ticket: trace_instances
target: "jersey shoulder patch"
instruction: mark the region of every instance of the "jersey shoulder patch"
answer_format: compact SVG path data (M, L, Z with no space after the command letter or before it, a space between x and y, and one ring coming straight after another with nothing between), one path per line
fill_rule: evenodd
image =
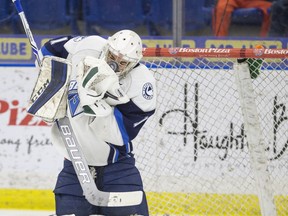
M148 82L144 83L144 84L142 88L142 96L147 100L152 100L154 96L154 88L152 83L151 82Z
M139 66L130 71L129 75L131 80L130 81L131 84L127 93L128 95L131 99L138 107L144 111L150 111L156 108L156 82L152 72L145 66L146 65L141 64Z

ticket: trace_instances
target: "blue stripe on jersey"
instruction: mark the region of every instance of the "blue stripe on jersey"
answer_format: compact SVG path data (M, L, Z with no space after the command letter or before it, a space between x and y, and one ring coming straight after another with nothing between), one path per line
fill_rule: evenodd
M117 162L119 157L119 151L109 143L108 143L113 150L114 150L113 155L111 160L113 164L114 163Z
M124 144L126 146L126 150L127 149L129 142L129 137L126 130L124 125L122 113L115 107L114 111L114 115L116 119L119 129L121 133Z
M45 56L53 56L53 55L49 50L48 51L44 45L41 49L41 51L44 57Z
M41 50L43 54L43 56L47 55L60 57L63 58L67 58L68 54L68 53L64 46L66 42L72 38L72 36L64 36L66 37L61 37L53 39L45 43Z
M132 155L130 150L132 146L131 142L130 141L128 145L130 146L128 152L126 146L117 146L111 143L107 142L106 142L110 147L110 151L109 153L108 160L107 160L109 164L114 163L120 160L122 160L129 157L134 156Z
M114 163L120 160L122 160L126 158L133 157L133 155L130 150L131 150L132 146L132 144L130 141L128 145L130 146L129 149L129 153L127 150L126 146L117 146L111 143L107 142L106 143L110 146L110 150L108 158L108 163Z
M130 143L131 142L127 143L126 148L126 153L130 153L131 151L130 147Z
M125 131L130 140L129 141L133 140L137 135L144 124L149 117L154 114L155 110L150 110L152 111L145 112L140 108L131 100L129 102L125 104L121 104L116 106L118 110L117 110L121 115L122 116L121 121L121 126L125 128ZM124 113L124 116L121 114ZM128 150L128 145L127 148Z

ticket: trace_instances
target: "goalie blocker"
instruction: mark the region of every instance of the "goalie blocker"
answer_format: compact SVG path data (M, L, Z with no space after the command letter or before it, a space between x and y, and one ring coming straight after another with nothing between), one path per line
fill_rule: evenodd
M30 98L28 108L28 113L41 118L47 122L53 122L57 119L62 118L66 115L67 101L67 94L68 84L71 73L71 65L70 61L62 58L50 56L46 56L43 60L38 77Z

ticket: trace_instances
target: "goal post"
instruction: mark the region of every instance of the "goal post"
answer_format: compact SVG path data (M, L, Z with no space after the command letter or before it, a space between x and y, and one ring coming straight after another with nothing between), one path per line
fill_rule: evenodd
M144 56L143 61L154 74L157 81L157 109L155 114L145 125L139 136L134 141L134 151L137 158L137 165L143 177L144 186L147 193L150 215L275 215L288 215L288 162L288 116L287 112L288 98L288 64L287 59L288 49L266 49L260 46L254 49L182 48L144 48L143 52ZM251 78L250 72L237 63L237 58L253 58L250 63L254 69L259 65L259 73Z

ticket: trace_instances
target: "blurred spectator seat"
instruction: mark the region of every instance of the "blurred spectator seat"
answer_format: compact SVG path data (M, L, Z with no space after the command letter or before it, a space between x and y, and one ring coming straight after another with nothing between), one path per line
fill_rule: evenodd
M244 24L257 25L261 25L262 23L263 17L263 13L260 9L256 8L237 8L232 14L232 23L239 24Z
M263 11L258 8L237 8L232 12L231 19L231 24L246 25L257 25L261 26L263 22L264 14L263 16ZM204 6L203 9L204 15L207 23L212 23L213 17L213 12L216 2L216 0L205 0ZM260 33L262 36L267 35L267 33L268 29L262 29L262 32ZM270 9L268 9L268 14L270 11Z
M1 4L0 11L0 20L5 20L9 15L9 4L10 2L6 0L0 0L0 6Z
M71 29L72 33L73 34L80 35L81 33L77 21L78 23L78 20L82 19L82 0L66 0L67 5L66 6L67 14L67 18L70 24Z
M12 6L12 1L2 0L0 0L0 24L1 26L5 24L6 25L10 19L12 15L10 8L11 4Z
M144 18L142 5L142 1L138 0L120 0L122 1L116 0L83 0L83 18L85 25L85 32L87 35L92 34L98 34L96 28L100 27L107 30L113 30L117 31L123 29L133 29L144 24Z
M204 18L203 13L204 1L200 0L186 0L184 4L184 8L182 12L184 14L183 21L183 23L185 19L185 22L184 27L185 31L189 31L198 30L204 28L207 24ZM169 30L172 30L173 14L173 4L172 0L151 0L151 9L150 18L151 22L155 24L159 29L160 26L164 27Z
M206 22L207 23L211 25L212 21L212 17L214 8L217 0L203 0L204 2L204 6L202 8L204 18Z
M269 36L272 37L288 37L288 21L287 23L288 17L288 0L278 0L273 3L271 7L271 22L269 32Z
M75 25L77 17L74 16L73 10L74 5L77 0L26 0L21 2L22 6L26 16L28 22L32 30L34 29L41 30L49 30L53 31L53 30L62 28L67 27L71 24L71 33L77 33L78 29ZM19 23L21 22L18 14L14 16L14 33L21 33L23 28Z

